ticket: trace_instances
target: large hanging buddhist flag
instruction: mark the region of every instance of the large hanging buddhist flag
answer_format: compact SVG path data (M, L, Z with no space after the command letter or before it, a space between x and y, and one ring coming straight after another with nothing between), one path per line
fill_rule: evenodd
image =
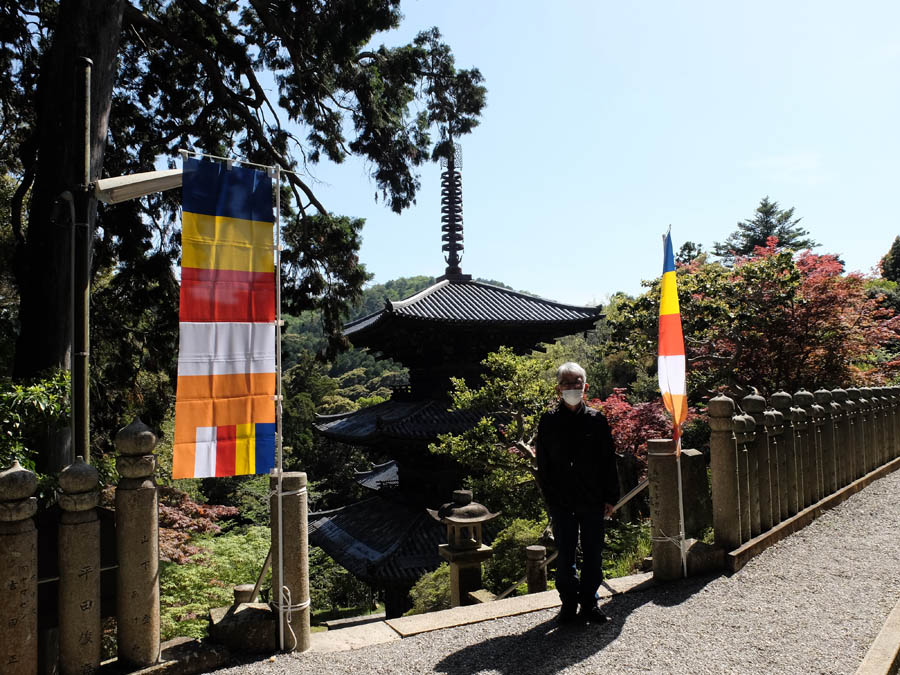
M276 376L275 339L276 299L273 235L272 180L262 171L187 158L183 168L183 194L182 265L180 301L180 327L173 469L173 478L224 476L268 473L275 463L275 406Z
M679 440L681 427L687 415L686 386L686 363L673 251L670 232L664 236L664 259L659 316L658 361L658 375L659 385L665 407L672 414L674 424L673 437L676 442L676 447L680 450Z

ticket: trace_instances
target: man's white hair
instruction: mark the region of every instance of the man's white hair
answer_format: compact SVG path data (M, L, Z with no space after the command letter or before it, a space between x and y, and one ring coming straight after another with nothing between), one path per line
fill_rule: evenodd
M568 374L571 375L580 376L585 383L587 381L585 369L575 362L567 362L558 367L556 376L558 385L562 381L563 377Z

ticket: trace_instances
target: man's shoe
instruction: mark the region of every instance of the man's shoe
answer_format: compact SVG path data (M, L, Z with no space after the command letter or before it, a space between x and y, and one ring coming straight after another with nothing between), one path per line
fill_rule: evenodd
M558 623L563 624L571 624L579 621L579 614L577 610L577 605L573 604L563 604L557 616Z
M609 621L609 617L602 612L596 605L586 607L582 607L577 616L579 620L587 623L602 624Z

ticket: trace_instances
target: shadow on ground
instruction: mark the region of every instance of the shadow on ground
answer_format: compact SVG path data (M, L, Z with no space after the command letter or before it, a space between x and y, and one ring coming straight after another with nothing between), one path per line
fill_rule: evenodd
M719 575L714 575L654 586L614 596L600 606L612 619L604 625L570 626L558 626L554 616L523 633L495 637L462 649L446 657L435 665L434 672L459 675L488 671L494 671L507 675L552 675L589 658L617 639L629 614L642 605L676 606L698 592Z

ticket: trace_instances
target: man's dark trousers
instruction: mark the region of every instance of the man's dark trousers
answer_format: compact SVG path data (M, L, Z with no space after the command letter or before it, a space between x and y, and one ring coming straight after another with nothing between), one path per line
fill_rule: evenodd
M558 553L557 561L556 584L563 606L573 606L576 602L586 609L595 605L598 598L597 591L603 579L602 560L605 527L603 511L572 511L565 509L554 508L549 511L552 521L554 538ZM576 570L576 551L580 532L583 559L580 582Z

